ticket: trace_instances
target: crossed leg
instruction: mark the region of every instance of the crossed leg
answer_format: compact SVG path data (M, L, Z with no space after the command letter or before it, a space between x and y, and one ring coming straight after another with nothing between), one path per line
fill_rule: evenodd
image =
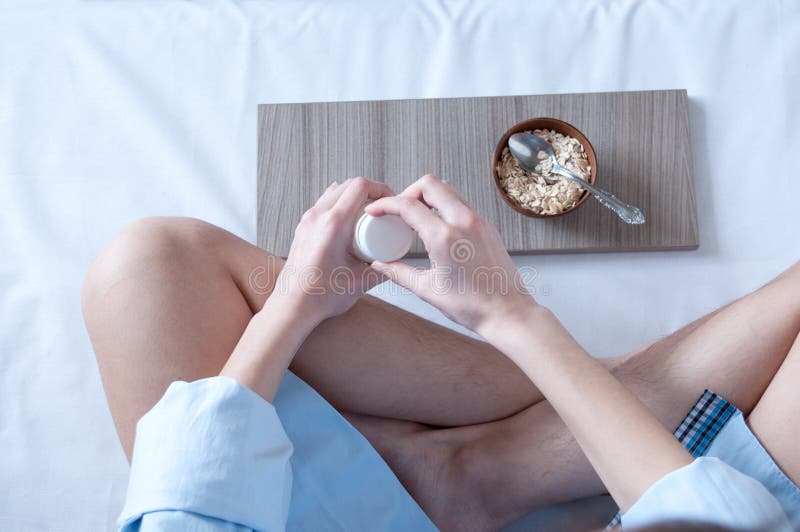
M350 312L322 324L302 347L291 368L351 419L381 453L420 504L439 526L464 526L452 518L468 519L473 528L496 527L539 506L601 492L603 487L550 406L517 368L492 347L418 318L372 298L363 298ZM267 296L282 261L213 226L189 219L148 219L131 226L102 253L87 276L83 293L84 314L117 430L129 456L136 422L160 398L170 381L204 378L218 373L252 315ZM637 354L604 361L670 426L675 425L704 387L715 389L749 413L781 364L797 331L800 312L780 291L798 284L797 266L789 274L718 313L697 322ZM776 305L774 314L754 312L763 305ZM254 284L253 272L262 275Z
M82 300L85 321L96 355L107 398L123 447L130 458L136 421L159 400L172 380L194 380L218 374L255 311L259 310L270 292L283 261L217 227L194 219L155 218L142 220L130 226L99 255L84 281ZM504 418L541 399L541 394L515 365L488 344L454 332L371 297L363 297L347 314L325 321L307 338L290 367L340 411L453 427Z

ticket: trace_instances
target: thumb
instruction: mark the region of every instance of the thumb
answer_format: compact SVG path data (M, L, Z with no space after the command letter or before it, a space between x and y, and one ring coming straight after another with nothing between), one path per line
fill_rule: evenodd
M399 261L388 263L376 260L372 262L371 266L374 270L388 278L395 283L416 293L419 287L421 278L427 271L419 269Z

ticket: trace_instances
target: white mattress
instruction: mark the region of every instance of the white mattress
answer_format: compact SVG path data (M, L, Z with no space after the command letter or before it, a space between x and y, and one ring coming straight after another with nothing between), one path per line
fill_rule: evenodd
M698 252L544 256L518 259L540 271L535 283L541 301L552 307L590 352L602 356L623 352L655 338L761 284L800 257L797 213L800 142L800 5L792 0L711 2L445 1L324 2L296 0L246 3L122 2L2 2L0 15L0 358L0 530L103 530L111 527L124 495L128 467L117 442L79 310L78 291L81 278L97 251L131 220L148 215L183 215L204 218L252 241L255 237L256 103L688 88L701 240ZM393 297L394 302L441 321L441 317L410 297ZM527 53L535 46L545 47L539 56Z

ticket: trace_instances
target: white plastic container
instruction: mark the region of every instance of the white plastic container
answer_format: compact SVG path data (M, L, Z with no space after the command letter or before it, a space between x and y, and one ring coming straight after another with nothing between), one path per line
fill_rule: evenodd
M353 254L362 261L370 263L375 260L379 260L383 262L391 262L401 259L409 250L413 242L414 232L399 216L389 214L378 217L363 213L355 224L353 240Z

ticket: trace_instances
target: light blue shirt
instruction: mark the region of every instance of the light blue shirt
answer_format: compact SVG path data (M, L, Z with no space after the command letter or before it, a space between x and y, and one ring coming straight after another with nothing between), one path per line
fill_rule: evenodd
M282 530L286 528L292 493L292 445L273 405L231 378L216 377L188 383L173 382L162 399L138 422L126 503L118 521L121 530L142 532L175 530L208 531ZM689 520L741 527L792 530L776 499L757 481L715 458L699 458L692 463L667 475L652 486L622 517L622 527L631 528L662 522ZM372 514L369 520L376 530L426 530L433 527L411 500L407 506L401 498L399 503L385 506L386 516ZM358 466L359 462L351 462L354 472L379 483L372 489L386 495L385 503L400 488L391 477L383 478L382 468ZM340 529L345 524L334 519ZM408 517L395 517L396 512Z
M121 530L141 532L167 530L212 531L239 531L250 530L277 531L285 529L289 510L292 482L290 459L293 449L272 404L230 378L216 377L190 383L173 382L161 400L138 422L126 503L118 521Z
M665 523L694 522L711 524L734 530L767 530L780 532L793 530L778 500L758 481L714 457L699 457L689 464L666 475L652 485L622 517L621 527L633 529Z

